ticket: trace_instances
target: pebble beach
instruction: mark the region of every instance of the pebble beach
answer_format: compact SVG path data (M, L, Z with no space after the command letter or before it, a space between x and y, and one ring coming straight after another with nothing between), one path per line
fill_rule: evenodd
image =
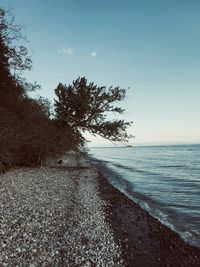
M61 161L51 160L41 167L17 168L0 175L0 266L28 266L33 267L42 266L119 266L200 266L200 250L187 244L168 228L162 225L121 193L112 187L96 168L83 158L77 160L73 154L62 157Z

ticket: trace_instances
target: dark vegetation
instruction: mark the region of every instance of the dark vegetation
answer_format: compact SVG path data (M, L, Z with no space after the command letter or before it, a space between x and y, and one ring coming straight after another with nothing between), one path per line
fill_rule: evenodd
M74 81L72 85L67 86L60 83L55 90L58 100L55 100L55 113L56 119L62 127L66 127L66 129L72 129L73 135L80 144L84 145L85 141L82 132L88 131L92 134L97 135L114 142L118 141L121 142L127 141L131 136L127 134L127 127L131 125L132 122L126 122L123 120L108 120L107 116L109 112L122 114L125 111L121 108L116 106L116 102L123 100L125 98L126 90L118 87L109 87L108 89L104 86L100 87L92 83L88 83L85 77L79 78Z
M41 164L45 157L61 153L65 150L73 148L74 143L59 126L56 120L51 118L51 111L49 101L41 97L37 99L33 99L28 96L28 91L37 89L39 85L28 83L22 76L23 70L29 70L33 66L26 47L16 44L24 38L21 34L21 28L17 25L15 25L13 17L6 11L0 7L0 171L5 171L8 167L16 165L30 165Z
M97 134L112 141L126 141L131 137L127 135L126 129L131 123L120 120L108 121L106 115L107 112L123 113L122 109L113 105L113 103L123 100L125 96L126 91L118 87L114 88L99 87L92 83L88 83L85 78L79 78L71 85L67 86L60 83L55 90L56 95L58 99L55 102L55 111L52 115L51 106L48 100L41 97L34 99L29 96L28 92L36 90L40 87L37 83L32 84L26 81L23 77L23 71L31 70L32 66L32 62L26 47L22 45L18 45L19 42L24 42L24 37L21 32L21 27L15 24L12 14L0 7L0 172L12 166L21 165L27 166L41 164L46 157L54 156L71 149L78 149L84 146L86 141L82 134L87 130L93 134Z

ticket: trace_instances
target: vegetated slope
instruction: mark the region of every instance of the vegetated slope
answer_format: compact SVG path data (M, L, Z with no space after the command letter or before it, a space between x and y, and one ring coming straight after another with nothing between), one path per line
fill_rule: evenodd
M31 165L40 164L45 157L59 153L75 146L70 134L61 129L55 120L51 116L51 109L48 100L41 97L37 99L33 99L28 96L28 92L38 88L37 84L28 83L22 76L23 70L30 70L32 63L27 50L22 44L18 45L19 41L23 42L23 38L21 34L21 27L15 24L12 16L2 8L0 8L0 172L4 171L9 167L15 165Z

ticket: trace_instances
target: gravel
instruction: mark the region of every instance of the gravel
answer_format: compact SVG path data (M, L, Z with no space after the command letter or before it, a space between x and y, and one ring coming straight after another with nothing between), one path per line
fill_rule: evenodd
M66 164L52 164L39 168L21 168L12 170L0 176L0 266L27 266L31 267L44 266L123 266L123 262L121 248L115 243L113 233L105 218L104 208L106 204L101 198L99 194L97 178L97 172L86 164L78 167L71 168Z

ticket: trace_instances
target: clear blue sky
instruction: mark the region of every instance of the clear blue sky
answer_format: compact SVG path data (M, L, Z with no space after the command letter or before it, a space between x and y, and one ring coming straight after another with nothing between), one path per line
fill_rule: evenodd
M131 87L123 104L126 110L123 118L135 122L129 132L136 136L134 143L138 144L145 143L151 144L164 143L200 143L200 0L194 0L102 0L61 0L57 1L53 0L44 1L34 0L0 0L4 7L12 6L16 21L25 26L23 31L30 42L27 46L33 54L32 58L34 67L33 71L25 74L28 79L32 81L36 80L44 88L38 93L53 100L55 88L59 82L68 84L79 76L86 76L89 80L101 85L107 85L120 86L124 88ZM91 144L102 144L103 140L97 139Z

